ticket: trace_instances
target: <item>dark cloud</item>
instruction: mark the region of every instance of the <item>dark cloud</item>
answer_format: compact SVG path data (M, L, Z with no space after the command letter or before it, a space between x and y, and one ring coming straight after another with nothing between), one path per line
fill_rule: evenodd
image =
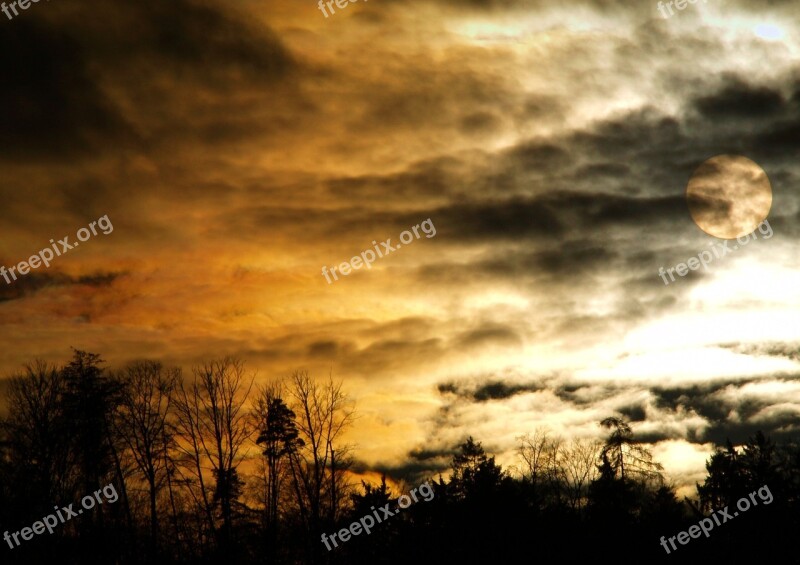
M7 284L4 279L0 277L0 302L16 300L33 295L43 289L54 287L64 287L80 285L96 288L110 287L119 278L128 274L127 272L121 272L107 273L101 272L75 277L56 272L51 273L32 271L26 275L19 276L15 282L12 278L11 284Z
M515 331L511 328L493 325L489 327L485 327L463 333L456 338L459 346L464 347L472 347L495 343L500 344L521 346L523 342L522 337Z
M450 382L440 383L437 387L439 393L445 395L452 394L459 398L470 400L477 402L485 402L495 400L504 400L520 394L531 392L536 392L544 389L543 385L534 383L522 384L516 384L495 380L490 382L478 383Z
M159 117L159 134L168 131L171 138L191 126L194 136L199 135L213 144L252 136L252 120L229 111L224 100L212 101L208 94L229 95L242 86L269 85L286 78L298 65L272 30L238 19L223 7L183 0L168 2L147 0L133 4L115 1L100 5L74 1L56 26L36 15L21 17L0 29L0 65L4 70L4 80L0 95L0 143L6 148L0 158L16 162L43 159L64 161L114 149L146 150L149 136L143 124ZM183 117L189 83L206 90L203 103L190 102L198 110L190 123ZM108 18L123 24L113 34L97 31Z
M218 79L243 74L257 83L271 82L286 75L296 65L292 57L273 32L236 17L222 5L207 5L185 0L180 0L167 3L151 0L138 3L142 10L137 18L143 25L138 29L140 45L154 57L164 57L182 67L192 69L199 77L202 71L212 73L205 78L209 86L214 85L218 88L228 88L229 84L214 84Z
M759 134L755 141L766 151L772 151L780 155L792 154L796 154L797 150L800 145L800 119L796 117L778 123L771 129Z
M415 461L424 462L448 460L458 451L454 448L437 450L433 449L421 448L419 449L415 449L409 452L409 456Z
M600 401L606 400L614 397L619 393L619 389L611 385L590 385L579 383L572 383L570 384L563 384L553 388L553 393L561 399L577 406L588 406Z
M572 162L570 153L562 147L537 140L532 140L520 143L509 150L505 155L510 167L518 167L520 172L537 171L551 171L560 169Z
M635 431L635 437L637 442L649 444L655 444L664 441L686 439L677 431L672 431L664 429L655 430Z
M338 343L334 341L319 341L311 344L308 349L308 354L313 357L335 357L339 351L340 347Z
M531 392L542 390L541 386L529 384L530 385L511 385L500 382L491 382L478 387L473 393L473 397L475 401L482 402L493 400L502 400L522 393Z
M372 472L386 474L386 476L396 481L403 481L409 484L416 485L435 477L439 474L444 472L449 468L449 464L442 462L435 462L431 461L425 462L408 461L397 465L392 465L384 463L370 464L360 461L355 461L351 468L353 472L360 473Z
M464 117L461 122L461 128L464 133L469 134L478 134L487 132L500 131L503 123L498 115L488 112L483 111L472 113Z
M692 101L695 107L703 116L713 119L760 118L779 113L785 109L786 103L780 91L764 86L755 86L735 77L729 77L726 85L714 94L701 96Z
M118 142L132 135L132 131L107 95L102 90L91 75L86 53L79 41L66 31L30 18L19 18L13 24L0 26L0 66L3 70L3 86L0 90L0 143L4 148L0 156L3 161L54 160L68 161L97 147L104 140L114 139Z
M760 344L745 344L733 343L720 345L721 348L729 349L735 352L750 355L767 355L775 357L781 357L796 361L800 360L800 343L784 342L765 342Z
M710 441L718 445L722 444L728 439L737 444L742 442L759 430L778 438L788 438L800 431L800 415L795 411L790 410L776 411L767 417L760 412L772 405L773 401L769 397L745 396L739 392L746 384L759 382L765 379L753 378L727 381L716 381L706 384L667 388L655 387L651 389L657 407L674 414L683 413L695 413L708 422L708 428L702 431L690 430L688 440L699 443ZM793 382L790 380L765 377L771 381L782 382Z
M440 209L435 212L444 235L462 240L487 240L527 238L540 238L555 239L563 234L563 227L557 218L556 211L543 202L538 200L516 198L508 201L469 203L455 203L451 207Z
M444 234L459 241L476 239L518 241L520 237L531 241L533 249L525 252L514 249L496 248L492 258L478 260L470 265L458 266L442 264L426 266L421 272L423 279L438 280L443 276L456 278L459 268L464 270L464 279L480 273L507 278L536 275L553 277L562 283L567 278L577 281L588 273L603 271L618 272L621 262L640 268L652 265L656 255L650 250L631 250L626 240L613 239L611 233L597 230L613 226L616 230L627 225L644 228L662 224L666 225L688 215L685 199L678 197L641 198L611 195L567 192L538 197L534 199L470 205L456 205L449 209L436 211L437 229Z
M626 406L618 407L617 411L625 417L628 422L644 422L646 419L646 407L641 404L632 404Z
M468 267L469 273L480 273L498 278L514 279L522 277L539 279L541 282L562 283L570 280L582 283L586 281L586 276L600 275L603 271L615 270L613 261L618 257L617 253L605 249L588 242L564 242L553 249L521 254L510 252L505 253L496 258L486 260ZM448 269L447 265L429 268L425 271L429 277L437 269Z

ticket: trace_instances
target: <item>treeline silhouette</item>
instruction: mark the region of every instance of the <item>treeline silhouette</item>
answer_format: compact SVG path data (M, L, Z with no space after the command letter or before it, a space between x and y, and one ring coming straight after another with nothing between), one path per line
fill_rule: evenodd
M16 533L64 507L112 483L120 496L114 504L107 502L21 544L3 541L1 563L148 564L416 564L550 562L637 563L723 563L796 562L800 487L800 448L792 442L778 446L760 432L736 449L731 443L718 447L706 465L708 473L693 499L680 500L661 469L624 420L612 416L599 423L608 431L605 441L565 440L538 429L519 438L518 467L506 471L471 436L454 449L449 471L435 476L392 477L404 487L393 492L385 477L379 485L353 481L354 453L342 436L354 419L354 407L339 382L314 380L303 370L269 386L257 387L240 360L229 358L204 363L184 377L179 370L150 360L109 371L98 354L75 350L72 359L61 368L35 361L9 380L6 396L7 415L0 425L0 524L4 532ZM715 509L730 506L766 484L774 497L772 504L761 504L667 555L658 540L685 531ZM435 495L409 507L329 551L321 540L385 506L398 508L398 497L428 479Z

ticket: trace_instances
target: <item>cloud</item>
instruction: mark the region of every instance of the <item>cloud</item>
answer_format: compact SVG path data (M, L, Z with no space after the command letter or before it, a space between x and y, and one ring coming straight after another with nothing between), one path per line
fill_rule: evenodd
M93 79L86 56L77 40L68 33L34 19L20 18L12 25L4 26L0 36L0 65L4 70L4 86L0 91L0 105L3 109L4 118L0 124L0 142L6 149L0 157L5 162L55 160L65 162L98 149L97 140L113 138L118 142L130 137L133 133L110 99Z
M118 278L127 274L126 272L108 273L98 272L93 274L74 277L58 272L51 273L33 271L26 275L19 276L17 280L7 284L4 279L0 279L0 302L18 300L36 293L44 289L54 288L64 290L60 287L66 287L77 285L99 288L111 286Z
M698 97L694 102L695 107L705 118L714 119L759 118L782 112L786 107L786 102L780 91L764 86L754 86L736 77L728 76L724 79L726 83L717 93Z
M445 395L452 394L459 398L471 400L477 402L485 402L493 400L503 400L522 393L539 391L544 389L541 385L533 384L511 384L500 381L491 381L480 384L457 383L453 382L440 383L437 387L439 393Z
M571 5L544 0L368 2L326 21L312 4L201 1L49 3L0 29L0 61L6 71L1 104L3 257L20 260L58 234L67 234L104 213L114 219L114 237L63 258L58 269L34 274L0 290L2 365L8 368L37 356L62 361L68 341L102 353L114 364L147 355L187 367L211 355L239 354L269 380L305 365L317 376L340 376L368 414L356 432L365 466L406 474L446 468L454 449L470 433L512 461L515 436L545 424L566 437L603 437L598 420L616 413L633 421L637 435L676 459L688 453L696 467L709 442L743 437L758 427L782 436L794 429L793 388L782 397L754 385L789 386L790 376L763 374L754 360L765 354L795 360L791 336L769 343L746 317L753 310L774 323L778 312L795 313L799 305L754 287L746 300L736 293L745 272L768 273L771 265L795 270L800 168L796 161L800 114L800 69L791 56L796 37L779 44L762 41L747 26L757 18L778 18L788 30L799 14L792 2L738 2L705 6L665 22L651 3L584 0ZM775 239L665 288L657 269L685 261L713 243L690 219L684 193L690 174L708 157L729 152L748 155L765 168L773 184ZM684 320L692 312L724 324L745 375L698 383L697 362L721 369L684 342L672 376L657 362L660 346L676 335L701 339ZM437 226L437 237L421 240L329 286L319 268L340 262L428 218ZM646 341L632 339L641 328L655 328ZM587 370L610 366L614 369L586 378Z

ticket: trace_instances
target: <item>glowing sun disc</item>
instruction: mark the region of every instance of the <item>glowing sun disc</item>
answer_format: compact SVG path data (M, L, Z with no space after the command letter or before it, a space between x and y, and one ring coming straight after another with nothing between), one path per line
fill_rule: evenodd
M766 219L772 204L772 188L766 173L759 165L746 157L733 155L719 155L704 162L694 172L687 185L686 198L690 213L697 226L708 234L723 239L731 239L751 233Z

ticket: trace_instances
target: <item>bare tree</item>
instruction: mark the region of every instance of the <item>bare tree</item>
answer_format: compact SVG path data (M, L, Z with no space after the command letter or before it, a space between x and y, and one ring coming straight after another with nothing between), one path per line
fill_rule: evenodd
M540 489L540 493L554 503L567 505L572 509L577 511L585 506L588 487L590 483L598 474L596 460L603 446L602 442L575 438L567 442L560 437L552 435L546 428L537 428L533 434L526 434L518 438L520 443L516 451L523 462L523 477Z
M351 402L343 391L341 383L335 383L331 377L323 385L311 379L306 371L296 371L291 375L288 391L291 407L297 415L297 426L302 444L290 456L294 487L301 516L309 533L313 536L319 532L323 519L333 523L347 498L346 494L345 473L349 463L349 454L351 447L340 443L345 429L353 422L354 412Z
M165 370L160 362L141 361L130 364L117 375L123 386L121 403L117 411L116 426L117 435L123 439L134 462L136 471L147 484L149 501L151 550L154 555L157 551L157 540L159 528L157 506L157 498L168 477L169 463L168 454L173 444L173 430L167 423L170 412L171 397L180 379L180 370L176 368Z
M231 536L233 516L233 502L239 497L241 490L238 468L245 455L244 446L252 432L246 408L247 398L253 385L254 377L246 378L243 361L228 357L218 361L213 361L193 369L193 380L189 384L181 383L176 395L177 428L181 439L178 444L183 456L181 466L198 490L192 494L208 520L210 529L222 546L227 546ZM221 527L216 527L214 514L218 506L221 517ZM209 470L214 480L214 493L210 493L208 475Z
M572 510L578 510L586 506L589 484L600 475L596 465L597 455L602 448L602 442L577 438L573 438L569 444L563 447L560 468L562 469L567 501Z
M69 453L68 438L63 431L63 415L60 404L67 385L61 371L37 360L34 364L24 366L24 374L12 377L8 391L8 407L9 417L4 423L11 455L21 473L43 500L60 500L73 497L75 490L75 478Z
M178 484L185 486L199 511L205 518L206 524L212 535L216 537L216 528L213 509L206 484L207 477L203 471L204 455L200 437L201 431L202 407L203 403L200 397L200 390L196 382L188 386L182 381L177 389L173 401L176 414L176 433L177 437L176 448L175 470L178 475ZM205 540L206 536L201 532L200 539Z
M524 462L523 476L535 486L540 486L544 480L552 478L553 468L557 465L558 453L562 438L555 436L551 436L549 430L542 428L536 428L533 434L527 433L517 438L520 443L517 449L517 454Z

